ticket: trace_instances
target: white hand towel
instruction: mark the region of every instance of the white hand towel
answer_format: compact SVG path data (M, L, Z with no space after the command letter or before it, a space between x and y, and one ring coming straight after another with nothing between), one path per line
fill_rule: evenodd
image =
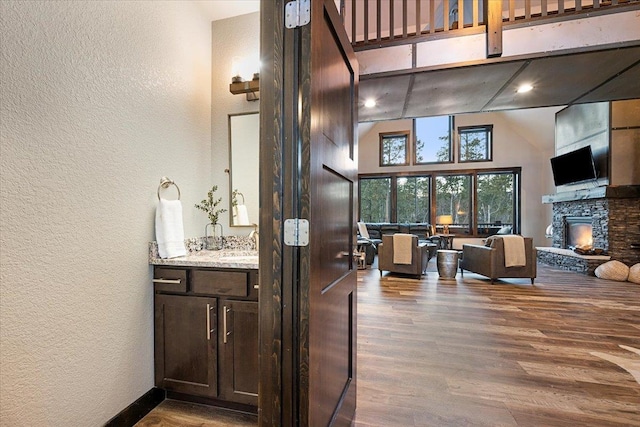
M234 209L234 225L250 225L249 219L248 212L246 205L237 205Z
M158 245L158 251L161 258L173 258L186 255L186 250L184 244L184 237L182 213L182 206L180 200L172 200L160 199L156 212L155 222L156 238Z

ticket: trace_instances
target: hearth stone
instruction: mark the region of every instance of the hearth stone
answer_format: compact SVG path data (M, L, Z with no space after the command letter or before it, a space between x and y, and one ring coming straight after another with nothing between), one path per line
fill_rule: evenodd
M611 256L586 256L577 254L571 250L548 247L537 247L537 258L538 262L542 263L561 270L570 271L591 275L593 275L596 268L600 265L610 260Z

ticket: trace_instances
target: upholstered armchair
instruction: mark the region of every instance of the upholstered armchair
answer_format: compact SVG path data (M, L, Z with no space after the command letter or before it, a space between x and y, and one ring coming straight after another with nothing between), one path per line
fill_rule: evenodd
M411 235L411 243L410 247L411 253L411 258L410 263L398 263L394 262L394 235L382 235L382 242L378 246L378 266L381 276L384 271L414 275L420 278L425 272L429 260L435 252L436 248L436 244L426 243L419 243L418 235Z
M489 277L492 284L496 278L530 278L532 285L537 273L537 261L536 250L533 246L532 238L527 237L523 237L524 251L520 260L512 266L506 266L512 264L508 256L513 255L513 250L509 250L505 251L505 239L512 239L517 236L491 236L487 241L486 245L477 245L463 244L462 259L459 264L462 277L465 270Z

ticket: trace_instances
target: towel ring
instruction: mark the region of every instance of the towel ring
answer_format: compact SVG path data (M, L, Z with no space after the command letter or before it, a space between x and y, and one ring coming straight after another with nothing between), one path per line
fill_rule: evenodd
M175 182L167 177L162 177L160 181L160 184L157 191L158 198L160 201L160 189L163 188L165 189L172 185L176 187L178 194L178 200L180 200L181 195L179 187L175 183Z
M243 193L240 192L236 190L235 192L236 196L239 195L242 197L242 203L244 206L245 202L245 199Z

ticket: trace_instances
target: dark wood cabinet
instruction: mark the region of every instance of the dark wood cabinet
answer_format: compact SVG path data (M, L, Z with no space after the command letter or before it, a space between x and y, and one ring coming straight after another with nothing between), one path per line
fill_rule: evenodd
M253 405L258 405L258 303L254 301L237 301L225 299L219 300L220 312L218 324L219 338L219 392L222 399Z
M155 298L155 379L156 385L166 390L201 396L217 397L217 332L215 328L209 329L207 325L215 325L217 309L217 298L158 294Z
M155 382L157 387L186 396L210 398L212 404L223 404L227 402L258 407L258 333L257 270L225 270L193 267L173 268L156 266L154 270L155 356Z

